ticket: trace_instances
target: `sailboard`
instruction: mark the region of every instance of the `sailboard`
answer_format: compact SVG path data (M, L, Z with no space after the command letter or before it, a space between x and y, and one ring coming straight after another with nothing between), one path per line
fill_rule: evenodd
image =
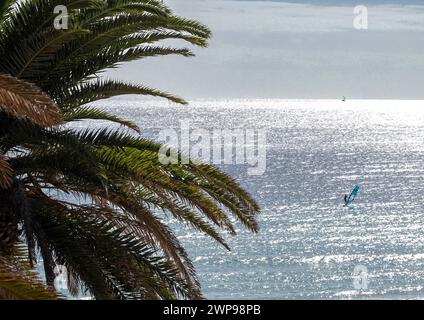
M359 192L360 188L359 185L355 185L354 189L352 191L349 196L349 198L348 196L345 202L347 202L344 204L348 205L352 203Z

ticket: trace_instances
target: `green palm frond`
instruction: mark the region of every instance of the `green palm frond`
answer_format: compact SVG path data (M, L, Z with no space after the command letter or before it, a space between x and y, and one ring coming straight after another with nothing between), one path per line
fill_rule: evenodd
M137 124L131 121L124 119L100 109L92 107L78 107L76 109L64 112L63 115L64 121L67 122L77 121L87 119L96 120L109 121L117 123L121 125L129 128L139 133L140 133L140 129Z
M12 62L14 69L8 69L9 73L15 75L20 78L28 79L33 81L38 79L39 75L45 73L45 68L47 68L51 65L51 61L55 56L56 52L66 43L90 31L73 27L64 31L55 30L53 27L45 31L45 34L40 32L35 36L28 39L13 51L10 52L20 59L10 59L9 62Z
M97 292L99 296L105 298L109 293L111 298L118 292L120 297L128 299L153 298L163 298L170 299L180 295L187 296L188 290L184 281L178 279L178 273L170 265L157 255L155 251L142 243L141 239L131 233L128 224L116 214L115 219L111 219L110 215L106 218L98 213L99 210L93 209L88 206L82 207L61 204L46 197L38 197L34 195L36 215L46 231L60 261L68 266L70 270L76 270L87 267L86 258L94 265L90 268L94 271L97 267L98 277L102 277L107 289L103 292ZM73 248L72 244L75 238L79 239L79 248ZM92 274L91 279L83 278L84 282L89 284L95 278ZM97 287L93 286L91 290L96 295ZM127 278L128 274L132 274L135 278ZM118 222L123 222L124 226Z
M80 56L75 60L69 61L64 68L62 68L54 73L49 73L47 81L40 83L40 86L54 96L56 95L56 91L66 86L75 86L81 83L85 83L93 79L97 79L99 74L111 68L115 68L123 63L150 57L172 55L179 55L187 57L193 56L193 53L188 48L177 48L157 46L143 46L141 47L131 48L127 50L117 50L107 48L101 51L93 51L90 55L84 56ZM73 72L63 72L71 67ZM53 92L58 83L63 84Z
M3 0L0 4L0 30L1 30L3 25L11 13L11 9L12 7L16 2L16 0Z
M57 101L65 111L71 110L92 102L116 96L133 94L142 95L146 95L165 98L176 103L183 104L187 104L184 100L168 93L162 92L161 91L144 86L127 83L119 81L107 80L109 81L97 80L97 81L85 83L77 86L66 88L56 93Z
M23 1L13 0L15 5L13 11L9 10L7 23L3 24L0 36L0 53L4 56L7 51L11 52L30 39L35 37L39 34L46 34L46 29L50 29L57 14L53 13L56 6L66 6L70 12L71 18L75 17L73 13L83 9L93 9L100 6L104 6L104 0L29 0ZM42 42L42 37L38 40Z
M21 3L3 32L5 39L0 42L0 53L11 58L0 62L0 71L34 81L49 94L66 85L75 86L108 68L112 68L123 62L148 57L175 54L186 56L193 56L189 49L172 48L154 44L169 39L179 39L198 46L206 46L211 32L198 22L174 16L169 9L158 1L144 0L87 1L65 0L34 0ZM65 5L70 13L70 28L66 30L52 30L53 10L56 5ZM34 31L28 26L38 26Z

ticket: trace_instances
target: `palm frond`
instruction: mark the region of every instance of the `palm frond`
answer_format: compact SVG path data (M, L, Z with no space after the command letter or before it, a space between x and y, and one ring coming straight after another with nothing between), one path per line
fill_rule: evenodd
M98 81L84 83L76 86L65 88L55 94L58 102L65 111L67 111L95 101L121 95L127 95L131 94L142 95L146 95L165 98L176 103L187 104L184 100L168 93L159 91L159 90L140 85L135 85L119 81L110 80L106 81L102 80L96 80Z
M4 188L5 189L11 186L12 182L12 170L10 166L6 160L3 154L0 152L0 188Z
M55 91L51 89L57 87L59 83L63 84L58 88L63 88L63 86L74 86L86 81L98 78L98 75L108 69L115 68L123 63L150 57L172 55L180 55L186 57L193 57L192 51L187 48L176 48L161 46L144 46L133 48L126 50L115 50L112 45L111 48L106 48L101 51L94 51L89 55L83 57L79 56L75 59L67 62L65 66L61 68L54 73L49 73L47 80L40 85L43 88L52 90L52 95L55 96ZM72 72L65 72L71 68Z
M0 4L0 31L2 28L2 26L5 22L8 17L11 13L11 9L12 7L16 2L16 0L3 0Z
M14 249L13 255L5 257L0 257L0 300L56 300L60 298L55 292L42 284L37 278L37 274L32 269L26 258L26 252L23 245L17 245Z
M23 81L7 75L0 74L0 110L18 118L24 118L40 125L59 125L62 121L59 110L56 104L46 95L33 85Z
M88 207L82 210L77 207L70 207L44 197L37 197L37 209L36 214L48 233L57 254L62 253L61 257L73 257L74 262L68 260L71 269L88 268L95 272L106 279L105 283L109 286L111 298L118 292L117 299L121 296L127 298L157 298L157 294L163 295L160 297L168 299L180 294L184 296L190 295L183 281L178 280L178 275L173 268L159 257L153 249L143 244L141 240L130 234L128 228L123 228L110 219L106 220L96 213L92 213ZM79 238L80 248L73 248L70 244L75 238ZM82 259L90 259L92 265L82 263ZM86 283L91 283L91 279L85 279ZM95 293L96 287L95 285L91 288ZM67 228L68 232L64 232L63 228ZM87 272L81 272L82 276ZM79 253L70 253L74 251Z
M129 128L139 133L140 133L140 129L137 124L133 122L109 113L103 110L97 108L91 107L80 107L63 113L63 117L65 122L69 122L83 120L85 119L109 121L117 123L121 125Z

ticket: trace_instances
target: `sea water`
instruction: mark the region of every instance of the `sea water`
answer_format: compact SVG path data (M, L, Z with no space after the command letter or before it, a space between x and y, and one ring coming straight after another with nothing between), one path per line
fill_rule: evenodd
M171 219L167 220L187 250L197 270L206 298L275 299L315 299L424 298L424 101L349 100L345 102L333 100L193 100L189 106L180 106L161 101L147 101L134 97L101 101L98 106L136 122L141 128L143 137L155 140L163 128L179 128L181 121L190 121L191 128L216 129L250 129L266 131L266 170L262 175L252 176L247 174L247 165L223 165L219 167L237 180L258 202L262 210L258 217L260 232L253 235L237 223L237 237L225 236L231 247L230 252L206 237ZM343 207L343 197L358 183L362 188L352 208ZM94 121L91 126L102 125Z

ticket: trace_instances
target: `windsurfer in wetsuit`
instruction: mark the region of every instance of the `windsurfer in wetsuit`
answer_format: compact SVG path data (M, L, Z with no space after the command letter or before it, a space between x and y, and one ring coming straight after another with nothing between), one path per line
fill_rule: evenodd
M348 195L346 194L344 196L344 200L346 206L348 203Z

